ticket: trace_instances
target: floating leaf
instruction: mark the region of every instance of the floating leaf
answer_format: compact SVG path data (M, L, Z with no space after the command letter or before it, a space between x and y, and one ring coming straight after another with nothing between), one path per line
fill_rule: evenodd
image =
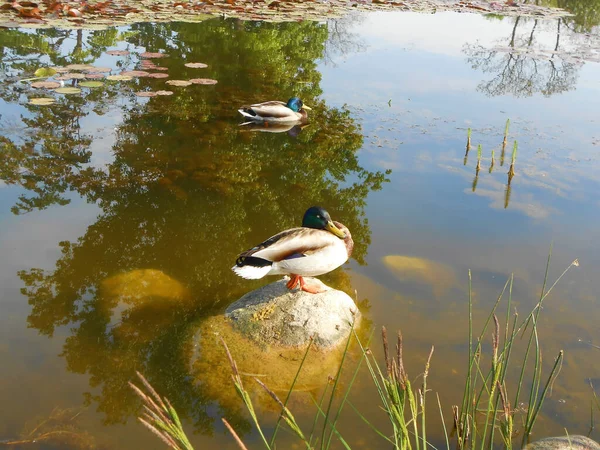
M87 72L92 73L106 73L111 72L112 69L108 67L94 67Z
M34 88L45 89L53 89L61 87L59 82L51 81L38 81L40 82L35 82L30 85Z
M78 71L89 70L94 68L94 66L86 64L71 64L66 66L67 69L72 70Z
M42 106L54 104L56 99L47 97L43 97L41 98L31 98L28 103L34 105L38 105Z
M55 92L62 94L68 94L66 95L73 94L77 94L81 92L81 89L73 87L63 87L61 88L55 89Z
M34 75L37 77L50 77L56 74L58 72L52 68L40 68L35 71Z
M85 78L88 79L99 79L104 78L104 74L98 73L87 73L89 74L85 74Z
M121 72L121 75L124 75L134 77L147 77L149 74L149 72L143 71L134 70L132 71L125 71Z
M187 63L183 65L189 68L207 68L208 66L207 64L201 63Z
M195 79L190 79L189 81L194 84L207 85L213 85L218 83L218 81L213 79L203 78L199 78Z
M49 68L53 70L57 73L66 73L70 70L65 67L54 66Z
M156 94L162 96L168 96L173 95L173 91L161 90L157 91L156 90Z
M167 55L163 53L154 52L145 52L139 55L142 58L161 58L167 56Z
M165 67L160 67L156 66L152 68L154 69L153 70L162 71L166 71L169 69Z
M67 75L63 75L59 76L53 78L56 80L63 81L72 80L73 78L71 76Z
M165 73L161 73L159 72L157 73L151 73L147 76L150 78L168 78L169 76L169 75Z
M147 91L139 91L141 92L136 92L136 96L141 97L154 97L158 95L157 92Z
M60 76L64 77L68 77L68 79L83 79L85 78L85 74L79 73L67 73Z
M192 84L190 81L180 80L170 80L165 82L167 83L165 84L182 87L188 86Z
M110 50L106 52L107 55L116 56L125 56L130 54L130 52L126 50Z
M111 75L106 77L107 80L116 81L129 81L133 79L133 77L132 76L124 75Z
M104 85L104 83L99 81L84 81L79 83L79 86L90 88L95 88L100 87Z

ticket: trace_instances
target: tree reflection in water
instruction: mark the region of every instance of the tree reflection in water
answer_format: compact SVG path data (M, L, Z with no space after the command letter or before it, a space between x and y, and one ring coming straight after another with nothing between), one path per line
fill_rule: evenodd
M317 60L323 56L329 29L316 23L248 23L232 20L211 20L201 24L136 24L126 34L115 31L65 32L86 44L66 55L58 37L48 31L0 34L0 46L21 55L13 70L33 71L41 54L52 65L79 62L89 63L118 41L170 55L162 61L172 79L197 78L198 70L185 68L183 62L203 61L210 66L201 75L218 79L216 86L194 86L171 95L137 102L133 93L158 81L139 78L132 86L112 84L79 97L65 97L54 105L40 109L28 106L25 136L5 133L2 138L1 180L23 187L25 192L12 210L17 214L68 202L71 191L99 206L101 212L82 237L60 243L62 255L51 272L36 268L19 272L31 309L28 325L51 337L58 326L72 327L62 353L71 372L90 374L90 385L98 394L86 393L87 403L96 403L108 423L125 421L139 405L126 383L138 369L186 416L191 417L198 432L212 433L213 419L206 407L217 395L190 381L181 347L193 323L208 315L221 312L224 306L265 281L252 282L235 277L230 268L240 250L282 229L299 225L304 209L312 204L321 204L352 230L356 245L353 257L362 264L371 238L364 210L368 193L379 189L386 180L385 173L368 171L359 165L356 153L364 141L359 128L348 111L329 107L322 101ZM284 99L297 94L314 108L310 125L297 135L241 132L235 117L239 104L270 99ZM83 132L82 119L107 113L121 115L109 164L100 167L90 164L94 134ZM339 270L328 278L335 286L350 289L348 276ZM236 430L249 430L238 410L227 412ZM0 92L6 102L22 100L21 94L5 86ZM23 39L36 50L22 50Z

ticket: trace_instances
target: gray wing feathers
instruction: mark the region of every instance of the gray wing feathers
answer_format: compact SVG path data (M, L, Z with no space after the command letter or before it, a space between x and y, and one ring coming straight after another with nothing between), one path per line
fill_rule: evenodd
M253 110L256 114L262 117L268 117L279 118L288 117L294 114L294 112L286 106L286 104L280 101L271 101L258 104L251 105L249 108Z
M276 235L259 245L257 250L251 254L253 256L276 262L286 259L299 257L301 255L308 255L335 244L338 238L327 231L307 228L295 228L283 232Z

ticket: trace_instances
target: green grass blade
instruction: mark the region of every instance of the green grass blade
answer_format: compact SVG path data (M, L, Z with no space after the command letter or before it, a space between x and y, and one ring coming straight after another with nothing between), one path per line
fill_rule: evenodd
M377 434L384 439L390 443L390 444L395 445L395 443L391 440L378 429L362 414L360 412L355 406L352 402L349 401L347 402L350 406L361 419L366 424Z
M440 417L443 429L446 445L446 450L450 450L449 438L447 430L445 423L445 419L444 417L439 395L440 394L436 393L437 401L440 414Z
M358 362L355 370L353 375L347 388L344 396L341 401L333 421L333 427L336 425L342 410L346 402L351 389L355 381L365 356L366 355L362 354ZM329 448L333 434L333 428L332 430L328 437L326 448ZM373 332L367 342L367 346L369 346L372 338Z
M270 446L273 447L275 443L276 436L284 413L284 409L286 408L292 393L301 371L307 357L313 341L312 337L309 341L307 348L302 359L292 383L287 393L287 395L283 403L284 406L281 413L278 418L270 442Z
M326 412L325 421L322 432L321 441L321 449L324 450L325 437L327 426L329 416L335 395L336 388L339 382L343 367L344 362L349 349L349 345L353 335L354 325L354 320L351 324L351 328L346 343L340 364L337 372L332 390L328 404Z
M527 436L531 433L539 412L540 411L551 384L558 374L560 370L564 356L563 350L561 350L555 361L554 365L543 389L541 396L538 401L534 412L530 422L527 426L525 436Z

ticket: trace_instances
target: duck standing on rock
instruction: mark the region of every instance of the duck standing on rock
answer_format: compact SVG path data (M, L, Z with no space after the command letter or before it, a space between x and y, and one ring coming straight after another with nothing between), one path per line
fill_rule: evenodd
M238 110L246 119L249 119L250 123L254 122L279 124L290 123L301 123L307 121L307 110L312 110L308 106L304 105L301 99L297 97L291 97L287 103L279 101L269 101L248 106L244 106Z
M236 265L231 269L238 275L247 279L258 279L268 275L279 275L290 274L290 280L287 284L288 289L294 289L299 283L301 290L315 294L324 291L321 286L307 284L302 276L317 276L330 272L345 263L351 255L354 244L350 232L347 227L340 223L332 220L328 212L321 207L313 206L305 212L301 227L289 229L276 234L260 244L240 254L236 261Z

